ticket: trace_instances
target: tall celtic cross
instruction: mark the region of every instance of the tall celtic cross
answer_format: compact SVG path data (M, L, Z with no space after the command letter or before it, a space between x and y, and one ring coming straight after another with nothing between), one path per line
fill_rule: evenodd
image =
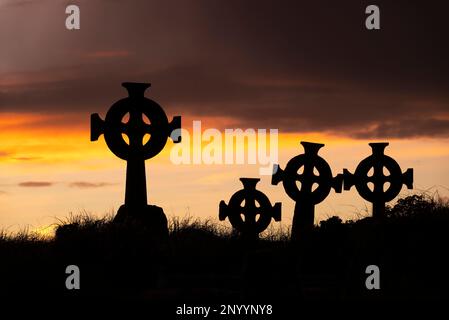
M342 188L342 175L333 176L330 166L323 158L318 155L319 150L324 144L313 143L309 142L300 142L304 149L304 153L294 157L287 163L285 170L282 170L279 165L275 165L272 180L273 186L283 181L283 186L288 196L296 202L292 225L292 240L297 240L299 235L303 234L312 228L314 224L315 205L323 201L328 195L333 187L336 193L340 193Z
M144 96L145 91L151 84L126 82L121 85L127 89L129 96L114 103L108 111L103 121L97 113L91 115L91 141L96 141L103 134L107 145L114 154L127 162L126 180L125 203L119 210L116 220L121 211L125 218L140 215L147 209L147 196L146 183L145 160L149 159L161 152L172 132L181 127L181 116L176 116L169 124L166 114L160 105ZM180 142L180 137L173 142Z
M393 159L385 154L385 149L389 144L384 142L382 143L371 143L369 144L372 149L372 154L360 162L353 174L344 168L343 178L344 176L344 189L349 190L354 185L361 197L372 203L373 207L372 213L374 218L383 218L385 211L385 204L395 198L400 192L404 184L409 189L413 189L413 169L409 168L403 174L398 163Z

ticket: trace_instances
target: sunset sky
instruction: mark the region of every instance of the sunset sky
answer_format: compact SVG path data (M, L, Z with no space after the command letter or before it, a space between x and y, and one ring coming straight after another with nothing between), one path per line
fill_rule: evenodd
M103 117L112 103L128 95L120 83L129 81L153 83L145 94L164 108L169 118L181 114L184 128L190 130L193 120L201 120L203 128L279 129L279 162L283 168L289 159L303 151L300 140L327 144L319 153L330 163L334 175L347 168L353 171L360 160L371 154L368 142L390 141L387 153L398 161L403 170L415 168L415 191L403 190L403 194L426 190L448 197L449 193L449 84L447 5L442 1L375 1L381 12L381 30L369 31L365 29L366 1L247 1L95 0L73 1L45 0L0 0L0 229L15 230L25 227L39 229L73 213L85 211L101 216L118 208L123 202L126 163L112 154L102 138L90 143L90 113L98 113ZM163 207L167 216L217 217L219 200L226 200L241 187L240 177L258 177L259 165L175 165L170 162L170 153L173 143L169 141L164 151L146 162L149 203ZM370 206L352 190L338 195L333 194L317 207L316 221L336 214L344 218L354 218ZM269 196L272 202L283 201L283 225L291 222L294 202L285 195L281 185L272 186L270 176L262 176L258 188ZM65 27L65 9L68 4L80 5L82 29L69 31Z

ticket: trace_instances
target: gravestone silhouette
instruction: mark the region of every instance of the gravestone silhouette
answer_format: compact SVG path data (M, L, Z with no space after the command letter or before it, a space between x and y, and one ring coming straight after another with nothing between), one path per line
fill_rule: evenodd
M257 239L259 234L265 230L269 225L272 219L279 222L281 219L281 203L275 203L273 207L270 201L266 195L255 188L260 179L256 178L240 178L244 188L233 194L228 205L222 200L219 205L219 220L223 221L228 218L233 228L239 232L242 238L249 239Z
M393 199L399 194L403 184L409 189L413 189L413 169L409 168L403 174L398 163L393 159L385 154L385 148L390 144L385 142L383 143L369 143L372 149L372 154L360 162L353 175L345 168L343 172L344 190L350 190L354 185L361 197L372 203L373 207L372 213L374 218L380 218L384 217L385 211L385 204ZM372 189L368 186L372 182ZM388 175L383 172L388 170ZM390 185L385 188L386 183ZM369 173L372 169L372 174Z
M306 233L313 228L315 205L323 201L328 195L333 187L336 193L340 193L342 188L342 176L340 173L334 178L329 164L323 158L318 155L318 150L324 146L324 144L306 142L302 141L301 144L304 149L304 153L294 157L288 162L284 172L277 163L273 169L272 184L275 185L282 181L285 190L288 196L296 202L294 212L292 227L292 240L297 240L300 235Z
M151 84L126 82L121 85L127 89L129 96L114 103L107 113L104 122L97 113L91 115L91 141L96 141L103 134L107 145L114 154L127 162L126 181L125 202L118 211L114 219L115 222L137 222L162 233L167 233L167 221L163 210L159 207L147 204L145 161L157 155L164 147L173 130L180 129L181 123L181 116L176 116L169 124L166 114L160 105L144 96L145 91ZM180 142L180 136L174 142ZM149 134L149 141L144 141ZM124 136L128 137L127 141Z

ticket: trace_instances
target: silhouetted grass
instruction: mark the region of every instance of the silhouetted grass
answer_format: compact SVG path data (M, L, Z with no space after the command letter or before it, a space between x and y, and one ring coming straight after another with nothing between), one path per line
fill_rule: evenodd
M55 237L49 238L25 230L12 234L0 231L0 282L8 295L29 295L38 294L65 296L110 296L128 298L167 300L179 299L201 301L207 299L250 298L341 299L346 300L448 298L449 279L445 276L449 266L446 256L449 239L449 203L424 195L413 195L398 200L395 205L387 208L385 219L376 221L370 217L344 222L339 217L331 217L315 227L305 240L294 245L289 242L289 228L269 227L257 242L242 242L230 226L211 219L203 220L189 216L169 218L169 238L165 241L157 239L137 225L120 225L113 223L112 215L98 219L86 213L71 215L55 224ZM71 264L79 266L82 271L83 290L76 292L65 290L65 267ZM371 263L381 268L382 289L378 291L367 291L364 284L366 278L365 269Z

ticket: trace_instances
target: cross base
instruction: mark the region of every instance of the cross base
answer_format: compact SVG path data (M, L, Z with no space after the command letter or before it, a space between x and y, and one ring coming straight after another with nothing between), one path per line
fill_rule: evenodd
M120 207L114 219L114 223L121 224L132 224L140 226L150 232L153 236L160 237L160 239L168 239L168 224L166 216L162 208L154 205L146 205L139 208L132 208L132 209L125 204Z

